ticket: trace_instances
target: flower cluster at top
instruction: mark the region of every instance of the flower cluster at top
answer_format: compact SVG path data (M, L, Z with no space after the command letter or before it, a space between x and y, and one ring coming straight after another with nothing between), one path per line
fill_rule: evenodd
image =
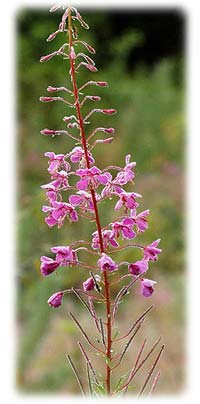
M89 81L78 88L75 82L76 72L82 67L87 69L91 72L97 71L94 60L78 49L83 46L89 53L94 54L95 50L86 42L78 40L77 35L67 21L69 19L80 23L82 27L88 29L87 25L75 8L66 8L58 29L48 37L47 41L54 40L59 33L67 33L68 41L59 49L51 54L42 57L40 62L45 62L58 55L69 60L70 68L69 74L72 82L72 88L48 86L47 91L51 93L63 92L67 98L51 96L39 97L42 102L49 102L60 101L65 103L67 107L74 109L73 115L65 116L63 120L67 127L63 129L42 129L41 134L48 136L64 135L77 141L75 147L66 154L56 154L51 151L44 153L48 160L48 170L50 177L50 182L42 186L46 193L47 202L42 209L45 214L45 221L49 227L62 227L67 221L76 222L84 218L95 219L99 205L106 200L113 199L115 204L114 209L118 213L118 218L99 230L99 226L92 234L90 241L85 243L77 241L69 246L57 246L51 248L53 257L41 256L41 274L46 277L62 267L84 266L90 268L89 264L84 264L79 257L79 251L82 247L97 253L96 268L97 274L86 279L83 283L83 290L87 294L101 283L100 275L105 271L111 272L120 270L121 263L112 258L112 252L123 248L121 242L125 243L124 248L129 240L135 240L138 234L144 232L148 226L149 210L139 211L139 201L141 195L129 190L129 185L134 183L136 162L131 161L131 154L126 155L124 167L110 166L105 169L100 169L96 163L92 151L99 142L108 145L113 141L114 137L96 139L91 145L90 140L95 137L97 133L114 134L114 128L108 127L99 127L94 130L86 137L84 128L90 124L89 119L95 113L100 113L106 115L114 115L117 111L113 109L97 108L93 109L83 117L81 113L82 106L87 102L99 102L101 97L92 95L83 95L83 90L90 86L107 87L107 82ZM135 262L127 262L127 272L130 276L138 278L142 295L149 298L154 291L154 281L144 277L148 269L150 261L156 261L161 250L158 246L160 240L158 239L146 246L133 243L133 248L139 248L142 253L141 259ZM61 305L65 291L59 291L51 296L48 302L50 306L57 307ZM56 11L56 7L50 10Z

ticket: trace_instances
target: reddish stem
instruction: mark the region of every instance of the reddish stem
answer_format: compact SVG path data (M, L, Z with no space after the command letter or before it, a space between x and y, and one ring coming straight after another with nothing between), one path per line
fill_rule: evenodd
M79 98L77 83L76 84L75 66L74 59L71 58L71 48L73 45L71 23L71 10L69 11L68 20L69 46L70 61L71 75L72 82L75 101L75 105L78 119L80 128L80 134L86 162L86 165L89 170L90 166L89 156L88 152L87 147L86 137L84 129L84 123L83 118L81 112L81 108ZM111 348L112 344L111 335L112 330L111 327L111 314L110 291L110 287L109 282L108 275L106 271L103 272L105 288L106 308L107 320L106 324L107 328L107 341L106 354L107 358L106 373L106 380L107 394L110 395L111 393L111 371L110 367L111 357ZM102 254L104 251L103 241L100 221L96 198L94 189L91 186L90 190L95 214L96 225L99 238L100 250Z

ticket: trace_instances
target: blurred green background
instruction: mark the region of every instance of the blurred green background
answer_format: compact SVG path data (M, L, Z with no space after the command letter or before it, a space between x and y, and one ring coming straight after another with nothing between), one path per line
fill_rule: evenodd
M150 315L126 360L126 366L119 371L125 371L130 367L143 337L148 336L150 344L161 334L167 347L160 363L161 378L157 387L157 393L167 394L180 392L185 384L184 378L185 348L184 344L185 328L184 315L185 311L184 234L184 42L185 18L179 10L95 10L82 10L83 16L90 26L90 31L80 30L81 39L87 41L96 48L95 62L100 72L93 74L82 69L78 76L79 84L91 79L109 82L109 88L91 88L90 94L102 95L101 108L117 108L118 114L113 117L94 116L92 126L115 126L117 138L113 144L96 148L95 155L97 165L101 168L109 164L124 165L124 155L130 152L137 163L135 190L143 195L142 208L151 210L149 229L141 237L144 244L160 237L163 251L157 264L151 266L148 277L159 281L152 299L142 299L135 290L126 300L119 314L118 323L123 332L128 329L136 315L153 302L157 308ZM59 13L49 14L48 10L23 8L18 10L16 17L17 104L18 137L17 142L18 208L17 243L18 268L17 273L18 299L18 337L17 388L25 392L78 393L77 384L65 359L65 354L70 353L83 371L84 366L76 344L79 334L66 313L71 309L76 312L85 328L90 327L89 319L74 297L67 297L62 308L55 310L49 308L46 302L49 296L57 290L80 285L85 278L85 274L75 269L63 270L45 279L40 276L40 255L49 255L51 246L67 244L77 239L89 238L89 231L95 229L83 219L77 224L71 225L66 223L61 230L47 228L41 208L46 199L40 185L49 182L47 170L47 160L43 155L45 151L65 153L72 149L73 142L61 136L51 139L39 134L42 128L64 128L62 117L68 113L67 108L60 103L43 105L39 101L40 95L47 95L46 86L70 86L68 62L57 58L43 64L39 64L40 57L57 49L63 42L62 34L49 44L45 40L49 34L57 29L61 17ZM113 213L107 204L101 211L103 224L113 219ZM146 373L141 371L135 383L135 389L145 380ZM118 258L133 259L129 250ZM101 367L100 359L94 356L93 361Z

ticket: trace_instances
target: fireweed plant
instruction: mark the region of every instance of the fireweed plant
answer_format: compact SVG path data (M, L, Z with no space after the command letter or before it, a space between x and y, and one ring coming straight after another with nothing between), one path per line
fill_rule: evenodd
M58 308L62 303L64 296L70 293L74 293L88 312L95 325L99 337L95 341L88 334L73 313L69 314L88 344L91 350L102 356L105 362L105 374L101 375L96 371L85 348L82 343L78 341L78 346L86 364L87 386L83 382L78 370L69 354L67 358L76 378L83 395L88 395L98 396L104 394L111 396L118 396L126 393L136 375L150 356L159 345L160 337L144 356L145 339L137 353L132 369L122 376L114 387L111 382L111 376L116 368L120 365L127 351L143 323L146 316L154 306L148 307L134 322L128 331L122 336L114 328L118 307L124 296L128 294L131 288L137 284L142 295L147 298L153 294L156 281L146 278L150 261L157 261L158 255L161 251L159 247L160 238L145 246L135 242L137 235L144 232L148 226L149 209L138 213L140 194L126 189L128 184L133 185L135 162L131 161L131 155L126 155L124 168L114 165L101 169L96 165L93 152L97 145L103 143L107 148L113 140L114 128L110 127L98 127L90 132L90 121L94 113L106 116L113 115L118 111L114 109L94 108L83 115L82 108L85 104L100 102L101 98L97 95L89 95L85 92L92 86L101 87L107 87L108 83L104 81L95 81L91 80L79 86L80 74L77 81L77 73L82 69L86 69L93 73L97 71L94 60L87 53L94 55L95 51L91 45L78 38L76 24L80 24L84 29L90 29L78 11L73 7L65 7L60 4L51 8L50 13L62 7L64 11L61 21L57 30L49 35L47 42L54 40L58 34L62 34L67 40L59 49L50 54L41 57L41 62L45 62L59 55L69 62L70 88L49 86L46 90L53 95L40 97L40 101L47 103L57 101L65 103L67 108L74 112L62 118L68 129L43 129L40 133L46 136L58 136L62 135L72 138L75 142L74 149L64 154L56 154L51 151L44 154L49 160L48 169L51 179L49 183L41 186L46 191L47 203L41 210L46 214L45 221L49 227L56 226L60 228L64 225L65 221L76 222L80 220L90 220L94 225L94 230L88 240L76 240L71 245L55 246L50 249L54 257L41 256L41 272L42 276L48 276L62 267L76 267L86 270L86 278L81 287L58 291L48 299L48 304L54 308ZM99 206L102 202L113 198L115 202L114 210L118 216L110 223L102 227L99 212ZM137 262L117 262L117 252L128 248L140 249L141 257ZM139 392L140 397L154 371L165 345L162 345L154 359L144 383ZM96 264L92 265L88 262L83 262L81 255L82 250L96 257ZM97 303L104 307L105 313L105 318L99 316L97 312ZM160 373L159 371L154 377L150 393L155 389ZM125 341L124 347L117 352L116 347L118 341ZM121 267L125 267L128 272L124 275L120 275ZM107 136L94 140L100 133ZM70 184L73 177L77 180L75 185ZM64 97L55 95L58 93L64 94Z

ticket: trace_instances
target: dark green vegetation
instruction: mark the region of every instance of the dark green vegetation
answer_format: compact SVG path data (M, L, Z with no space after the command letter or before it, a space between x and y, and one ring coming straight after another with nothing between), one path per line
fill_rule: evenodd
M159 38L159 43L151 41L152 51L148 46L149 31L152 32L152 16L136 19L132 10L133 18L122 13L82 12L91 27L90 31L82 31L81 38L89 42L96 48L97 54L95 58L99 72L95 74L80 69L80 84L92 79L109 81L109 89L91 88L90 94L102 95L102 100L98 105L103 108L115 108L119 113L113 117L96 116L93 120L94 126L112 126L116 128L116 140L110 145L96 147L96 163L101 168L110 164L124 165L124 155L130 152L137 163L135 190L144 196L140 208L150 208L149 230L140 239L147 244L160 236L163 251L157 264L150 269L150 277L158 281L157 292L151 300L142 299L132 292L127 299L119 324L125 330L141 310L152 302L156 304L156 311L149 316L146 331L151 340L162 334L167 347L161 363L162 376L157 391L165 393L179 391L183 381L184 253L184 116L183 63L182 46L180 42L181 17L176 14L168 17L171 23L173 48L161 29L159 13L154 15L154 35ZM54 129L65 128L61 118L69 112L62 103L40 104L39 97L47 94L46 89L48 85L58 86L69 85L68 62L57 58L43 64L39 64L40 57L58 48L63 42L62 35L50 43L46 43L45 39L58 25L59 17L43 11L19 10L17 17L17 104L18 136L17 140L18 198L18 266L17 270L18 288L18 324L19 330L18 387L24 391L47 392L75 392L77 387L65 358L65 353L71 353L74 360L79 364L80 356L76 346L77 332L66 314L70 307L77 311L86 329L88 321L75 298L66 297L62 309L54 310L49 308L46 301L53 292L73 285L78 287L87 275L79 268L63 269L47 279L42 278L39 271L41 255L49 255L51 246L67 244L79 238L89 239L89 233L94 228L83 219L77 224L66 224L60 231L56 228L48 229L41 208L45 201L45 196L39 185L49 182L47 170L47 159L43 155L45 151L66 153L73 147L72 141L62 137L51 139L41 135L40 130L46 127ZM108 205L103 204L101 210L102 223L110 222L114 216ZM120 254L128 260L134 259L129 250ZM141 56L145 46L148 51L148 60ZM141 375L138 383L146 377ZM139 30L137 20L143 29ZM120 27L117 33L116 24ZM131 367L131 354L129 359Z

